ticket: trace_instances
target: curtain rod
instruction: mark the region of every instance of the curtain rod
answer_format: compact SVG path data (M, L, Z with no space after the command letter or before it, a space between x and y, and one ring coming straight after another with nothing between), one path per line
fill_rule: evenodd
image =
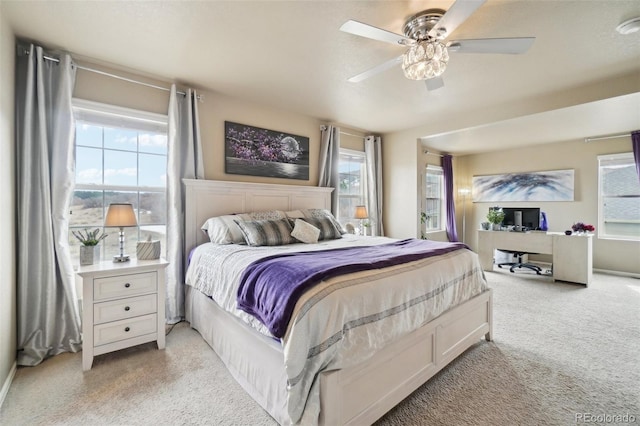
M358 135L346 132L340 130L339 133L343 135L345 135L366 139L366 136ZM328 128L327 125L320 125L320 130L323 131L327 129Z
M353 134L346 132L340 131L339 133L343 135L345 135L360 138L365 139L366 137L364 136Z
M616 134L607 136L593 137L585 138L584 141L586 143L601 140L612 139L622 137L629 137L632 135L629 133L623 133L621 134Z
M430 152L431 151L425 150L423 153L426 155L431 155L435 156L444 157L444 155Z
M156 89L165 91L170 92L170 88L168 88L139 81L103 71L83 66L77 64L73 64L78 68L86 71L95 73L113 78L132 83L137 84ZM58 63L61 61L57 58L48 56L43 56L43 59ZM197 95L196 97L201 103L204 99L204 95ZM176 93L183 96L186 96L186 93L182 91L177 91ZM25 50L26 55L30 53Z

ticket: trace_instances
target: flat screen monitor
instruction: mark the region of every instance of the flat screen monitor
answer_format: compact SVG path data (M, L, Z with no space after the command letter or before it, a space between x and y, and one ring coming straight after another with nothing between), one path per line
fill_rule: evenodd
M532 208L528 207L526 208L511 207L502 209L505 214L503 225L516 227L516 230L536 230L540 229L540 208ZM518 229L517 226L522 226L522 229ZM521 223L516 223L521 219Z

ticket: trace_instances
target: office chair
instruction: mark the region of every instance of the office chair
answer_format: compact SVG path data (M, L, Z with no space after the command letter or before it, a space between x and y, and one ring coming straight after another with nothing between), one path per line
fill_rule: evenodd
M515 273L515 268L526 268L535 271L538 275L542 275L542 269L536 265L522 262L522 256L528 252L515 251L507 250L499 250L499 251L512 254L515 258L516 262L508 262L498 263L498 267L502 269L502 266L510 266L510 272Z

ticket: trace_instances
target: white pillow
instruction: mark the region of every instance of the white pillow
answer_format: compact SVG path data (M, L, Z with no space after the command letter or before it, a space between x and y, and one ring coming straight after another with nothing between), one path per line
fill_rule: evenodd
M222 215L224 216L212 217L206 221L201 228L208 236L211 242L215 244L243 244L245 241L244 237L238 225L233 221L240 218L236 215Z
M268 211L254 212L213 217L209 219L203 224L201 228L208 236L211 242L215 244L245 244L245 239L241 230L235 221L242 220L268 220L285 219L287 215L282 211L276 210Z
M291 236L304 243L309 244L317 243L320 233L320 229L301 219L296 219L293 231L291 232Z

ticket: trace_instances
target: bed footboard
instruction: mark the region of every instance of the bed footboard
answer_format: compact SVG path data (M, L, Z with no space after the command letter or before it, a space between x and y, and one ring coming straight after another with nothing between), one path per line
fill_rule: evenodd
M422 327L375 354L368 362L349 368L320 373L320 391L321 405L320 424L328 425L371 424L418 388L454 359L483 337L490 341L492 330L492 291L489 290L436 318Z

